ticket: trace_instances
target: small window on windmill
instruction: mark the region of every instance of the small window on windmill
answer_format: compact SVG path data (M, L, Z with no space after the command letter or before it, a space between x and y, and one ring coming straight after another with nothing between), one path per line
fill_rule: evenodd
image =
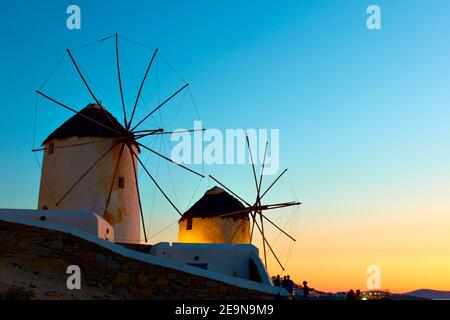
M124 177L119 177L118 182L118 187L122 189L124 188L125 184L125 182Z
M189 218L187 219L186 230L192 230L192 226L193 222L192 218Z
M48 155L50 155L54 153L54 143L52 142L50 142L48 148Z

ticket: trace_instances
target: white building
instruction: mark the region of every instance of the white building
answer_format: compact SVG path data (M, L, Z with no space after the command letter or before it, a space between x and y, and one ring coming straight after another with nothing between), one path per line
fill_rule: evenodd
M107 111L98 105L90 104L78 113L69 119L52 133L48 137L43 143L45 149L41 176L38 209L45 210L52 209L57 210L90 211L94 212L114 226L115 242L137 243L140 241L140 233L141 229L138 197L132 161L129 149L125 147L120 159L114 181L112 181L119 158L121 148L120 137L125 130L121 124ZM140 149L133 144L134 151L137 155ZM115 129L110 131L107 127ZM135 165L137 171L137 164L135 159ZM86 117L95 120L90 121Z
M179 221L179 225L178 242L187 243L215 243L250 244L250 225L248 213L245 212L228 216L222 216L226 213L230 213L245 209L242 203L222 189L216 186L206 192L202 198L198 201L187 211L183 215Z
M56 224L62 226L68 226L94 235L101 239L106 240L110 242L114 242L114 229L108 222L92 212L88 211L49 210L14 209L0 209L0 219L20 219L20 223L27 222L40 221L44 224Z
M151 253L152 255L169 259L172 261L180 262L192 266L226 275L249 280L269 285L272 285L270 278L259 257L258 250L254 245L248 244L216 244L182 243L174 243L171 245L165 241L152 246Z

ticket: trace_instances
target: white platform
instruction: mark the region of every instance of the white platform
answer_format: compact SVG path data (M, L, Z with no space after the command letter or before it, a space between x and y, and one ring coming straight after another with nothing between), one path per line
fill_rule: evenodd
M107 221L90 211L80 211L58 210L42 210L20 209L0 209L0 217L6 218L9 217L18 217L32 221L39 221L59 224L72 227L87 232L107 241L114 242L114 229Z
M226 275L251 280L250 266L253 266L254 273L258 273L261 283L272 286L269 276L260 259L258 254L258 250L254 245L248 244L214 244L192 243L174 243L162 242L152 245L151 254L158 257L166 258L169 260L186 264L203 269L220 273Z

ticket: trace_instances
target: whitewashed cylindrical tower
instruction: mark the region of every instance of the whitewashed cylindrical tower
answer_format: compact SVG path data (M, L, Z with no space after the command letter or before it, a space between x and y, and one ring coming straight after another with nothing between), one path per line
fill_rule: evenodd
M115 242L139 243L141 228L139 204L132 159L129 149L126 145L118 163L122 142L119 137L125 129L108 111L98 105L90 104L79 112L86 117L76 114L59 127L44 140L44 155L41 176L38 209L81 210L91 210L114 226ZM114 129L110 130L85 118L87 117ZM132 148L137 155L140 149L132 143ZM138 166L135 158L135 166L137 171Z
M250 225L248 213L245 212L228 216L223 216L223 214L235 212L244 209L244 205L238 200L220 188L216 186L205 193L203 197L199 200L187 211L183 215L179 221L179 225L178 242L191 243L221 243L244 244L250 243Z

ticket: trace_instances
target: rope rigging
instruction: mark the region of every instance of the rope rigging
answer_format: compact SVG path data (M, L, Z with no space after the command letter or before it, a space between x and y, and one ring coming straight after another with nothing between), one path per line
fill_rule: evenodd
M159 50L155 49L139 87L131 114L128 120L124 94L122 87L122 81L120 65L120 57L122 57L131 74L131 69L123 54L118 42L119 38L117 34L110 36L75 47L66 51L36 92L35 121L33 139L33 152L46 151L46 146L36 149L38 99L38 95L57 105L70 111L94 126L99 126L109 131L119 135L111 147L92 163L86 171L68 188L60 199L54 202L56 208L63 200L78 197L72 193L75 188L116 146L120 145L119 157L114 167L103 214L104 217L112 196L114 183L120 163L122 153L126 147L131 156L135 180L135 185L139 203L144 238L147 242L147 232L144 219L144 214L141 201L137 171L137 166L141 166L154 185L154 190L158 189L171 206L181 215L180 211L149 171L146 166L151 154L157 157L159 163L160 158L166 160L171 185L177 204L179 202L169 163L170 162L192 173L203 177L203 175L180 164L153 149L157 138L151 144L137 141L153 135L165 135L159 138L160 144L166 152L165 141L168 139L165 134L177 134L178 132L166 132L162 129L150 130L142 130L138 128L151 118L153 122L158 123L153 115L157 114L162 124L161 109L189 85L186 84L160 103L159 90L159 70L157 74L157 95L158 105L152 109L148 108L147 104L141 95L146 79L150 74L153 62ZM90 76L83 70L73 54L74 51L104 42L109 39L115 39L115 46L117 74L117 80L119 86L125 132L121 132L116 122L111 119L110 114L106 112L104 108L100 108L109 122L105 123L96 120L73 108L68 104L58 101L42 91L55 72L64 60L67 54L88 92L95 101L97 105L102 106L101 101L92 89L108 101L110 106L117 107L117 104L100 90ZM70 145L50 146L59 153L81 152L94 149L94 145L105 141L95 141L75 143ZM184 91L181 101L177 105L175 113L169 121L169 125L175 121L187 95ZM135 115L140 99L148 110L145 116L141 118ZM148 153L144 163L141 159L144 155L138 155L130 145L139 146ZM180 77L174 68L170 66L175 73ZM151 208L153 216L154 201ZM137 85L133 76L133 83ZM36 160L38 155L34 153ZM83 146L84 150L78 149ZM163 127L157 125L158 129ZM42 168L38 162L41 172ZM60 150L65 148L67 151Z

